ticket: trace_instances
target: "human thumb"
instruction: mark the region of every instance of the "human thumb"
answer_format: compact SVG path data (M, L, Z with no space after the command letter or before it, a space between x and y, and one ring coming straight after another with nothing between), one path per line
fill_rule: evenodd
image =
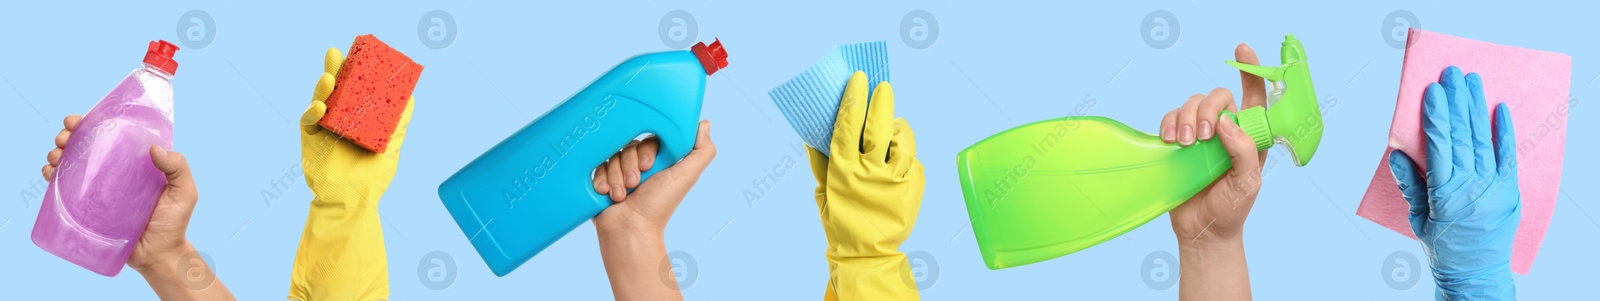
M685 173L691 177L691 185L694 179L697 179L699 174L703 172L717 154L717 150L710 138L710 122L703 120L699 123L696 142L689 154L671 168L680 173Z
M163 198L170 198L174 200L187 203L190 207L197 198L196 191L190 168L184 155L180 153L168 151L159 146L151 146L150 151L150 156L155 167L164 174L168 183Z
M1409 205L1409 219L1415 235L1422 236L1423 228L1422 226L1430 212L1427 193L1427 188L1425 180L1417 170L1417 165L1403 151L1396 149L1389 154L1389 167L1403 198Z
M1218 122L1217 130L1221 135L1221 142L1231 158L1234 172L1240 174L1259 174L1261 163L1259 159L1260 154L1253 139L1246 134L1234 120L1232 115L1224 114Z

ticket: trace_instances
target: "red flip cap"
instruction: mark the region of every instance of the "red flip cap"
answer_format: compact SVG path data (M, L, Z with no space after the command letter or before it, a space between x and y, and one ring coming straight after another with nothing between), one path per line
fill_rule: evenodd
M143 61L144 63L155 67L164 71L170 75L174 75L179 64L172 58L179 49L178 47L164 40L151 41L149 47Z
M728 54L720 42L720 39L715 39L709 46L702 42L696 43L690 50L697 56L708 76L728 66L727 58Z

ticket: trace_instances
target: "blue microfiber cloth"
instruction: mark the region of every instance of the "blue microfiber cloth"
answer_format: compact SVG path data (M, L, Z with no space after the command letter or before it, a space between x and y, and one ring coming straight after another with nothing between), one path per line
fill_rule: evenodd
M825 154L830 154L829 146L842 95L851 75L856 71L863 71L868 78L870 91L874 91L876 84L890 81L888 54L886 40L837 46L818 62L802 73L769 91L769 96L805 143Z

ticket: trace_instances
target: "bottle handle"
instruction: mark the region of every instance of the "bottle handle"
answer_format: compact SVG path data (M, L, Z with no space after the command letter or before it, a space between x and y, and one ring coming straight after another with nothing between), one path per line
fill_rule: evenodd
M639 183L644 184L654 175L674 165L689 154L695 144L698 127L698 122L686 129L675 124L667 126L644 125L634 128L625 130L636 130L635 136L643 134L652 134L660 144L653 166L648 170L640 172ZM585 187L590 193L602 199L607 199L607 196L594 191L592 187ZM628 193L632 193L637 187L628 189Z

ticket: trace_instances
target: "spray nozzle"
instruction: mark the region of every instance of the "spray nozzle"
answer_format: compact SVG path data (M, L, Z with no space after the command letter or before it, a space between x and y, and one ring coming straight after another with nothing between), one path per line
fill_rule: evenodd
M1242 71L1262 77L1273 84L1269 99L1270 109L1266 107L1255 107L1239 111L1236 120L1247 134L1256 141L1258 149L1269 149L1274 143L1281 144L1290 152L1296 166L1303 166L1309 162L1319 145L1323 130L1322 116L1311 79L1304 49L1300 41L1291 34L1285 36L1281 51L1281 66L1269 67L1246 64L1229 60L1228 64Z

